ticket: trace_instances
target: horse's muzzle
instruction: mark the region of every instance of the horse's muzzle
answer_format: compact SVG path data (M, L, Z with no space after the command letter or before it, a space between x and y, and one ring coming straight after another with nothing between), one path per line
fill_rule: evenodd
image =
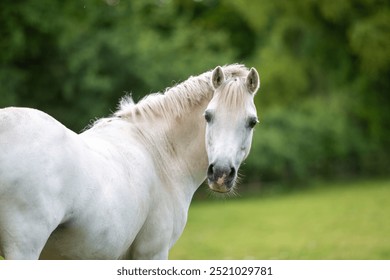
M208 168L207 175L209 187L215 192L226 193L231 191L234 185L235 180L236 176L236 168L235 168L231 166L219 166L215 164L210 164Z

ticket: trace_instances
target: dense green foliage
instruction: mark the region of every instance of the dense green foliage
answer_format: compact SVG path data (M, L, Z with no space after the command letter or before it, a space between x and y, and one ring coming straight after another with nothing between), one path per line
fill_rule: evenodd
M170 259L258 259L262 260L273 259L286 259L315 260L319 259L386 260L390 259L390 223L387 223L390 206L390 181L375 181L341 184L328 183L308 186L306 191L298 192L283 196L255 197L248 199L238 199L219 202L201 201L193 203L190 208L187 225L182 236L170 252Z
M261 178L276 179L283 178L287 180L306 178L310 176L327 176L390 173L390 112L388 108L390 104L390 7L387 1L311 1L307 0L293 1L256 1L257 6L250 9L242 9L250 2L243 0L236 2L259 35L257 52L250 59L257 65L261 65L263 84L259 106L264 109L264 125L259 129L254 147L255 152L249 167L254 171L259 170Z
M257 68L261 76L261 88L256 100L262 124L256 130L252 152L243 171L247 179L274 180L301 180L311 176L336 176L388 173L390 164L390 93L390 6L388 1L374 0L317 1L305 0L290 1L210 0L150 0L140 1L108 0L74 1L42 0L14 1L4 0L0 4L0 106L28 106L38 108L52 115L75 131L80 131L91 119L107 115L114 110L119 98L127 93L132 93L136 100L149 93L159 91L187 78L223 64L241 62Z

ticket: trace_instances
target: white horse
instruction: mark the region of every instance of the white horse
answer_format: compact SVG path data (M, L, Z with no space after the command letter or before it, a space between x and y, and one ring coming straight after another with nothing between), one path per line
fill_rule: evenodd
M227 193L233 190L239 166L249 153L254 126L258 121L253 99L260 83L257 71L237 64L216 68L166 90L165 94L151 94L136 104L128 97L121 101L119 110L110 117L99 120L89 129L80 134L72 132L50 116L38 110L23 108L6 108L0 110L0 255L7 259L36 259L40 258L69 259L167 259L169 250L180 236L185 226L190 203L195 191L207 177L211 189L216 192Z

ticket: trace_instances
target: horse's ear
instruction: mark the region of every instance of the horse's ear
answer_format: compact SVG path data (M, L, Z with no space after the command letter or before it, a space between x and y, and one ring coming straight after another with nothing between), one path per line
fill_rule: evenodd
M213 70L211 78L211 82L214 88L215 89L216 89L225 81L225 77L222 68L219 66L218 66Z
M251 93L254 94L256 93L260 86L260 78L258 73L256 69L255 68L251 68L247 77L246 82L246 86Z

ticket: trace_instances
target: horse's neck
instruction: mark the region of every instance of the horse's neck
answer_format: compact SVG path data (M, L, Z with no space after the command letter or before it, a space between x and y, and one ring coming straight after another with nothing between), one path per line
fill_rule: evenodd
M197 187L203 182L206 176L207 165L208 163L205 145L205 123L203 113L209 101L206 100L192 110L190 114L184 115L181 118L174 120L170 127L166 132L167 138L175 150L175 156L179 161L183 170L180 171L185 173L183 174L188 174L197 185Z
M193 194L206 177L207 163L208 165L205 143L205 123L203 115L205 109L209 101L210 94L202 94L204 95L189 106L186 107L186 111L179 116L172 114L165 117L158 117L149 119L135 115L126 116L115 119L101 119L90 131L86 131L87 134L92 134L92 138L103 138L123 154L127 150L131 152L135 145L142 146L150 155L154 163L159 176L168 188L178 188L177 191L182 193L190 200ZM192 94L199 94L195 91L186 97L191 97ZM130 142L127 138L131 137Z
M203 117L203 113L209 101L205 100L195 106L187 113L179 117L173 117L170 119L156 119L142 123L136 125L139 137L138 141L146 148L154 162L158 173L167 188L175 188L174 192L178 194L181 193L186 197L186 201L191 200L194 193L206 177L207 163L207 156L205 146L205 122Z

